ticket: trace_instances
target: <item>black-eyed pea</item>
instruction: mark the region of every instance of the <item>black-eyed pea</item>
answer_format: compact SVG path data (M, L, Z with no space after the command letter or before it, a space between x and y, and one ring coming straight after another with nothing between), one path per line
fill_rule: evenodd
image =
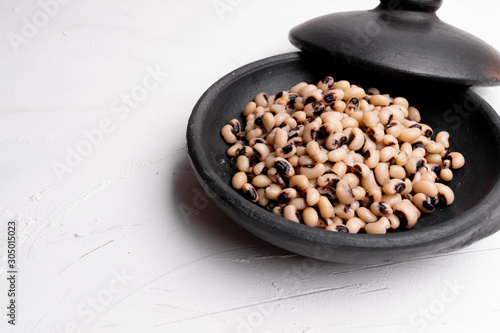
M404 191L400 194L403 196L409 195L413 190L413 185L412 181L408 178L406 178L404 179L405 187L406 187Z
M303 110L305 113L307 117L312 117L320 115L324 112L325 106L326 105L320 102L311 102L305 106Z
M302 175L295 175L290 179L289 184L290 188L293 188L299 191L304 192L310 187L309 180L306 176Z
M431 127L426 124L421 124L421 132L422 136L426 137L427 138L431 138L433 134L433 131Z
M315 164L301 166L300 169L300 173L301 175L305 175L308 179L317 179L317 178L325 173L325 167L323 163L313 163Z
M253 139L253 138L257 138L261 136L262 136L263 132L261 128L255 128L246 133L246 140L249 141Z
M262 123L267 133L269 133L273 130L275 123L275 119L272 113L266 112L262 117Z
M272 209L273 214L283 217L284 209L286 207L276 206Z
M448 132L444 131L440 131L436 136L435 142L440 143L444 146L445 149L447 149L450 147L449 140L450 136Z
M371 112L364 112L363 115L363 122L366 127L375 127L379 122L380 121L378 117L375 113Z
M322 80L318 82L317 87L322 90L325 91L331 88L333 85L335 81L334 80L331 76L327 76Z
M360 180L358 176L356 174L352 173L346 173L342 178L342 180L344 180L348 183L351 188L351 189L356 187L360 184ZM319 185L319 182L318 183Z
M426 154L426 152L424 148L419 147L414 149L412 154L412 158L424 158Z
M351 86L350 82L345 80L343 80L335 82L332 88L337 89L342 89L344 91L350 88Z
M403 128L402 124L398 121L397 120L393 120L389 122L386 127L386 133L393 136L393 137L397 138L400 136L403 129Z
M275 126L277 127L281 127L284 123L284 122L287 118L291 117L288 113L284 112L283 113L279 113L274 116L275 122Z
M277 172L282 178L286 178L288 179L292 178L295 174L295 172L294 168L290 162L284 158L280 157L276 157L274 163L274 167L277 171Z
M307 117L304 111L297 111L293 113L292 116L298 123L302 123L306 121Z
M265 189L261 188L260 187L257 191L258 197L258 202L260 206L265 207L269 204L269 200L266 196L265 193Z
M342 204L336 204L334 207L334 211L335 215L343 219L344 220L348 220L354 217L355 216L355 212L350 206Z
M369 176L370 170L369 166L364 163L360 163L358 162L349 168L350 172L356 175L357 177L362 178Z
M343 160L347 154L347 150L343 148L336 148L338 149L331 150L327 155L329 161L334 162L338 162Z
M361 129L357 128L353 128L349 137L350 142L348 146L350 150L356 151L360 149L364 146L365 140L364 134Z
M329 186L332 187L336 187L337 184L341 179L337 174L333 173L327 173L317 178L317 185L321 187Z
M332 105L333 110L337 112L343 112L345 110L347 106L345 102L341 101L335 101Z
M359 162L356 157L356 155L354 151L350 151L343 160L344 163L349 167L355 166L354 165L354 164Z
M366 195L366 190L361 186L357 186L352 189L353 193L354 196L356 201L362 200Z
M228 124L224 126L221 132L221 134L225 141L230 144L235 144L237 141L237 137L233 132L233 127L230 125Z
M433 164L438 164L436 165L442 164L442 158L440 154L427 154L425 157L428 163Z
M284 129L280 128L278 128L275 133L274 136L274 144L275 148L277 148L284 147L286 144L288 140L288 134Z
M268 107L268 95L264 93L259 93L255 98L255 100L254 100L257 106Z
M309 187L304 193L304 197L306 202L308 206L312 206L316 205L319 201L321 196L319 192L316 188L312 187Z
M433 204L433 200L428 196L423 193L418 193L413 196L412 201L412 202L421 212L426 213L433 213L435 210L435 205Z
M366 99L362 99L360 102L360 110L365 111L370 111L371 109L370 110L370 105Z
M409 229L413 227L417 222L420 214L417 208L410 202L406 200L404 200L395 205L393 209L394 210L394 214L398 217L400 221L400 225L405 227Z
M382 142L383 139L385 134L384 129L379 127L380 126L376 126L372 127L369 127L366 131L367 136L373 141L376 142Z
M390 206L392 207L393 206L397 203L403 200L401 194L399 194L387 195L387 194L382 196L382 202L386 202Z
M334 232L345 233L350 233L350 229L345 225L341 224L330 224L332 225L328 225L325 229L326 230Z
M376 106L389 106L391 103L390 99L385 95L374 95L370 97L369 103Z
M424 180L429 181L433 183L435 183L438 177L436 173L430 170L421 174L421 180Z
M441 184L436 184L437 186L438 192L439 204L443 204L448 206L450 205L454 202L455 198L454 192L448 186Z
M369 169L373 169L379 164L380 160L380 152L376 149L370 149L365 152L365 163L364 163ZM366 142L365 145L366 147Z
M360 126L361 127L365 127L363 123L363 112L358 110L354 112L349 116L357 120Z
M424 167L427 163L427 162L424 158L416 157L411 157L405 165L405 170L406 168L407 172L411 174L415 174L420 168Z
M252 101L253 102L248 103L244 109L243 114L246 117L252 114L255 110L257 106L257 104L256 103Z
M409 159L407 154L404 152L399 152L397 156L395 158L395 160L394 160L397 166L401 166L401 167L405 166Z
M369 209L365 207L361 207L356 210L356 214L363 222L368 223L373 223L377 221L378 219L378 217Z
M299 215L298 211L296 207L292 205L287 205L283 210L283 217L294 222L299 223L300 223Z
M387 203L383 201L379 201L381 202L373 202L370 207L371 212L375 215L379 217L385 216L389 215L393 213L391 206Z
M368 176L361 179L361 186L368 192L372 189L380 189L380 188L377 182L373 171L372 170Z
M350 87L344 90L344 95L343 100L346 101L347 101L354 97L355 98L359 99L357 100L362 100L365 96L366 95L365 90L361 88L356 86L357 87Z
M364 229L367 234L386 234L391 225L389 220L385 217L381 217L377 222L373 223L369 223L366 225Z
M273 167L274 167L274 163L276 158L275 152L271 152L264 161L267 168L269 169Z
M297 192L295 189L291 188L285 188L287 189L283 189L277 198L278 203L283 205L288 204L297 197Z
M349 128L359 127L359 123L356 119L351 117L346 117L348 118L344 118L341 122L344 129Z
M256 190L250 183L247 183L242 186L242 190L245 198L250 201L255 203L258 202L258 194Z
M289 158L295 155L297 151L297 149L295 145L286 145L288 146L281 147L277 149L276 150L275 152L277 157L288 158Z
M244 146L240 143L235 143L234 145L230 147L227 151L227 154L232 157L234 157L239 156L240 152L240 151L243 147Z
M373 202L377 202L381 201L382 197L382 193L380 188L372 188L366 192L366 196L369 200L370 206Z
M301 97L304 97L305 94L311 91L313 91L318 90L317 86L312 84L308 84L303 86L298 90L297 94ZM305 99L303 100L305 101ZM305 104L307 103L303 103Z
M335 163L332 168L331 171L338 175L339 177L343 177L347 172L348 167L347 166L343 161L338 161L340 162Z
M244 172L239 172L235 174L232 179L232 187L238 190L242 189L243 185L244 185L248 182L248 178L246 173Z
M450 169L441 169L440 174L440 178L444 181L448 182L452 180L453 178L453 171Z
M303 166L306 165L310 165L315 163L314 159L310 156L308 155L304 155L299 157L299 165Z
M383 162L387 162L394 158L396 158L398 155L398 151L396 148L392 147L384 147L380 152L380 161Z
M295 156L290 157L288 160L291 166L294 167L294 168L299 166L299 156L297 155L293 155Z
M264 161L269 155L270 154L270 150L267 144L261 143L257 143L253 145L253 149L260 161Z
M346 114L351 115L356 112L359 111L359 107L360 101L358 98L354 97L351 97L346 103L346 107L344 111ZM353 117L352 118L357 120L358 122L358 127L359 125L359 120Z
M390 178L404 180L402 179L406 178L406 171L402 166L398 165L391 165L389 168L389 174Z
M392 103L393 105L397 105L402 106L407 109L409 108L409 103L407 99L403 97L395 97Z
M264 175L260 175L255 177L254 177L252 181L252 185L259 188L264 188L268 186L272 183L271 179L268 176Z
M404 128L401 130L401 134L398 136L398 140L404 142L410 142L415 140L421 136L421 130L418 128Z
M404 142L400 147L400 151L405 153L408 157L409 158L411 158L413 153L413 148L411 144L407 142Z
M385 186L383 185L390 181L389 164L387 163L380 163L375 167L374 172L377 183L381 186Z
M377 150L377 144L369 138L367 134L366 133L364 134L365 138L365 143L363 147L363 152L365 153L370 150Z
M346 205L352 204L355 200L354 193L353 195L352 189L348 182L344 180L340 180L337 184L336 189L335 195L336 195L340 202Z
M313 121L305 126L303 136L303 140L305 144L315 140L317 136L319 130L321 126L318 122ZM316 118L319 119L321 118Z
M298 94L301 88L302 88L309 85L305 82L301 82L293 86L289 91L289 93L296 94Z
M359 218L353 217L346 222L346 226L349 230L350 233L354 233L355 234L364 229L367 224L362 220Z
M296 151L297 156L301 157L302 156L306 155L307 154L306 147L303 145L299 146L296 146L297 152Z
M435 183L427 180L421 180L413 184L413 191L416 193L422 193L430 197L434 197L438 195L438 190Z
M321 196L317 204L320 211L320 214L322 218L328 219L334 216L334 208L332 204L329 199L325 196Z
M236 168L240 171L244 172L248 172L250 167L250 162L249 158L243 155L239 155L236 161Z
M272 184L266 188L265 191L266 197L270 200L277 200L278 197L282 190L282 189L279 185L275 184Z
M393 136L389 134L385 135L382 141L382 145L383 144L386 146L394 147L397 150L399 150L399 141Z
M390 214L392 215L388 215L387 218L389 220L390 224L390 229L395 230L399 228L400 226L400 221L398 217L394 214Z
M404 181L400 179L392 179L384 184L383 189L384 193L389 195L400 194L404 192L406 188L406 185Z
M252 148L254 148L255 145L260 143L261 144L267 144L267 141L259 137L257 138L253 138L253 139L249 141L249 146Z
M317 211L313 208L312 207L308 207L304 209L302 213L302 218L305 224L311 227L315 227L318 223L319 220Z
M410 106L408 109L408 115L409 119L416 122L420 122L421 120L420 112L414 107Z
M450 160L451 162L451 168L454 169L458 169L462 168L465 164L465 160L464 156L460 153L456 152L451 152L453 153L449 153L445 158L446 160Z

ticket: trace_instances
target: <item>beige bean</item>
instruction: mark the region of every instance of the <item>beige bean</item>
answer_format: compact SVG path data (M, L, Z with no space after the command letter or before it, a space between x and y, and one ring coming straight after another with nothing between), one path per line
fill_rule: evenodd
M353 195L352 189L348 182L344 180L340 180L337 184L336 189L336 195L340 202L346 205L352 204L355 200L354 193Z
M448 182L452 180L453 178L453 171L450 169L441 169L440 174L440 178L444 181Z
M403 180L406 176L406 171L402 166L396 165L391 165L389 169L389 174L391 178L397 179L401 179Z
M378 217L369 209L364 207L360 207L356 212L356 215L362 220L366 223L373 223L377 221L378 219Z
M254 187L263 188L269 186L272 182L270 178L268 176L264 175L261 175L254 177L252 181L252 185L256 186Z
M449 153L447 157L444 159L448 159L451 160L451 168L454 169L458 169L462 168L465 164L465 160L464 156L460 153L456 152L451 152L453 153Z
M332 162L338 162L343 160L347 154L347 150L343 148L336 148L338 149L331 150L328 154L328 160Z
M394 214L390 214L392 215L387 216L388 221L389 219L390 224L390 228L393 230L395 230L399 228L400 226L400 221L398 217Z
M408 111L409 115L408 115L411 120L416 122L420 122L421 120L420 112L414 107L409 106Z
M442 158L440 154L429 154L425 156L425 160L426 159L428 163L434 164L438 164L438 165L442 163Z
M377 183L381 186L385 186L383 185L390 181L389 164L385 163L380 163L375 167L374 171L375 177L377 181Z
M371 212L375 215L379 217L385 216L389 215L393 213L393 211L391 207L387 202L381 201L379 202L373 202L370 207Z
M361 186L368 192L372 189L376 189L380 188L377 182L376 181L375 176L373 171L372 170L368 176L361 179Z
M384 95L374 95L369 99L370 104L377 106L386 106L390 105L390 101L388 97Z
M283 217L297 223L300 223L298 212L296 207L292 205L287 205L283 210Z
M381 217L377 222L367 224L364 229L367 234L386 234L391 225L389 220L385 217Z
M310 186L308 177L304 175L296 175L291 178L289 182L289 186L290 188L294 188L298 190L303 192L307 190Z
M377 115L373 112L364 112L363 117L363 123L364 123L366 127L372 127L376 126L379 122L379 119Z
M403 200L394 206L394 214L399 218L401 225L407 228L411 228L417 223L419 216L420 218L420 213L416 207L412 203L407 200Z
M243 155L240 156L239 155L236 161L236 168L240 171L244 172L248 172L250 167L250 163L249 158Z
M356 119L351 117L346 117L348 118L344 118L341 122L344 129L348 128L352 128L359 127L359 123Z
M398 105L402 106L407 109L409 108L409 103L407 99L402 97L395 97L392 104L394 105Z
M278 203L284 205L284 204L288 204L297 197L297 192L295 189L291 188L286 188L281 191L277 198Z
M332 187L336 187L337 184L341 179L337 174L333 173L327 173L323 175L318 177L317 181L317 185L321 187L329 186Z
M379 164L380 160L380 153L378 150L374 149L370 149L365 152L366 160L365 158L365 163L368 168L373 169Z
M276 156L284 158L289 158L295 155L297 151L297 149L295 145L286 145L288 146L281 147L276 149L275 154L276 152Z
M350 81L342 80L340 81L335 82L332 88L337 89L342 89L344 91L350 88L351 86L352 85L348 82Z
M290 200L290 205L292 205L296 207L299 211L303 210L308 207L308 206L304 198L296 198L291 201Z
M247 183L242 186L242 190L245 198L250 201L255 203L258 202L258 194L254 187L251 184Z
M376 202L378 202L382 200L382 193L380 188L373 188L369 190L368 190L366 194L367 197L371 203Z
M344 90L344 95L343 100L346 101L347 101L354 97L355 98L359 99L357 100L361 100L364 98L365 94L365 90L359 87L350 87Z
M318 219L319 220L317 211L313 208L312 207L308 207L306 208L305 208L302 214L302 217L305 224L311 227L315 227L318 223Z
M288 133L284 130L280 128L276 130L274 138L274 144L275 148L277 148L284 147L286 144L288 140Z
M350 136L351 142L348 146L350 150L356 151L362 148L365 142L365 140L364 133L358 128L353 128L353 129Z
M444 131L440 131L436 136L436 140L434 140L438 143L440 143L445 147L443 148L447 149L450 147L449 140L450 136L448 132Z
M355 212L352 208L347 205L341 204L336 204L334 207L334 211L335 215L343 219L344 220L348 220L354 217L355 216Z
M221 132L221 134L226 142L230 144L232 144L236 143L237 139L236 135L233 132L233 128L230 124L224 126Z
M395 205L397 203L403 200L401 194L397 194L389 195L386 194L382 196L382 201L388 203L391 207Z
M365 196L366 195L366 191L363 187L359 186L357 186L352 189L353 193L354 196L356 201L362 200Z
M266 196L265 193L265 189L261 188L260 187L257 191L258 197L258 202L260 206L265 207L269 204L269 200Z
M243 185L247 183L248 182L248 178L245 172L239 172L235 174L232 179L232 187L238 190L242 189Z
M306 202L308 206L312 206L316 205L319 201L320 199L320 195L319 191L316 188L310 187L304 192Z
M426 180L421 180L413 184L413 191L416 193L423 193L428 196L430 197L434 197L438 195L438 191L436 186L433 182Z
M317 204L320 211L321 217L327 219L331 218L334 214L334 208L330 201L329 201L327 197L323 196L321 196Z
M451 188L445 185L441 184L437 184L439 203L441 204L450 205L454 202L455 198L454 192L451 189Z
M357 233L365 228L366 224L365 222L358 218L355 217L350 219L346 222L346 227L348 228L350 233Z
M394 158L395 158L398 156L398 152L396 148L392 147L384 147L380 152L380 161L383 162L387 162Z
M343 177L346 174L347 170L347 165L342 161L335 163L332 168L331 171L338 175L339 177Z
M404 142L410 142L414 140L415 140L421 136L421 130L417 128L404 128L401 130L401 134L398 136L398 140Z
M282 190L282 189L279 185L275 184L272 184L266 188L265 191L266 197L271 200L277 200L278 197Z
M418 193L413 196L412 201L412 202L421 212L426 213L433 213L435 210L435 206L431 198L423 193Z
M317 178L325 173L325 168L324 164L320 163L314 163L316 164L301 166L300 169L300 173L301 175L305 175L308 179L317 179Z

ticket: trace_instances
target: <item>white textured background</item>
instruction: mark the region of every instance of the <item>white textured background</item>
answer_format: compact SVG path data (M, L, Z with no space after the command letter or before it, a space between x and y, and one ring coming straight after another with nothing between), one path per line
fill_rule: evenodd
M453 254L392 265L353 267L309 260L266 244L230 222L218 209L204 199L186 158L185 131L190 111L201 94L220 77L238 67L258 59L295 50L287 41L288 30L305 20L331 12L373 8L377 0L351 1L317 0L309 1L213 0L66 0L41 27L30 31L25 23L41 18L42 4L51 1L1 0L0 15L0 265L0 332L389 332L498 332L500 328L500 233ZM446 0L438 15L444 20L474 34L500 49L498 0L456 1ZM7 293L5 251L7 220L18 221L18 325L14 328L6 324ZM113 126L72 169L58 178L53 163L64 163L70 149L77 149L105 118ZM169 74L133 108L123 106L122 98L143 82L149 71L158 69ZM476 89L496 110L500 110L500 88ZM179 206L192 213L189 217L181 215ZM213 5L225 6L225 12L219 14Z

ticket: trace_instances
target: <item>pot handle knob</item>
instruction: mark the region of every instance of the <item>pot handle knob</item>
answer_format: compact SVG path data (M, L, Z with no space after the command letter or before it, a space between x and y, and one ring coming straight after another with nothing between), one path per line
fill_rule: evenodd
M440 8L442 4L442 0L380 0L381 8L389 10L404 10L411 11L432 12L436 12Z

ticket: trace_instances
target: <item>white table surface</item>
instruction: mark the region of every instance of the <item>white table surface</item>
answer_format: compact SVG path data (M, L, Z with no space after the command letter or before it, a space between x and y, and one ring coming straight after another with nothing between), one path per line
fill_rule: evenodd
M390 332L498 332L500 328L500 233L455 253L398 264L357 267L309 260L268 244L235 225L204 197L188 162L185 135L188 117L199 96L217 79L242 65L269 56L296 50L287 40L288 31L299 23L325 13L372 8L378 1L290 1L198 0L191 1L129 0L61 0L46 21L40 4L48 1L3 0L0 6L0 223L1 264L0 285L0 332ZM446 0L438 14L442 19L472 33L500 49L497 0L457 1ZM7 221L17 221L18 251L17 326L7 325L7 272L6 253ZM500 111L500 88L474 89L496 109ZM70 156L72 168L56 170L75 149L89 153L80 160ZM125 99L146 80L149 90L126 106ZM95 144L88 146L86 134L93 133ZM33 17L41 27L29 30ZM159 71L154 81L149 73ZM190 217L180 212L189 208Z

